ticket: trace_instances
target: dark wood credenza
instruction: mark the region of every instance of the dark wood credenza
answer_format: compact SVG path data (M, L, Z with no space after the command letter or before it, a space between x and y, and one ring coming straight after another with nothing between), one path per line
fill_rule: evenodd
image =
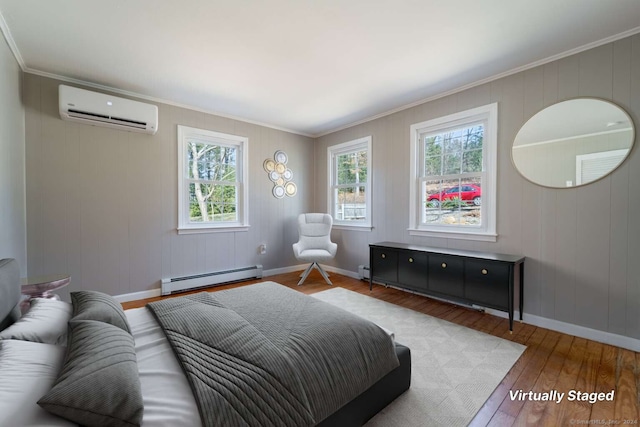
M513 331L514 305L514 289L516 266L519 273L519 312L521 321L523 312L523 285L525 257L521 256L451 249L427 247L392 242L370 243L370 269L369 284L372 291L373 281L468 305L474 305L508 312L509 318L509 330Z

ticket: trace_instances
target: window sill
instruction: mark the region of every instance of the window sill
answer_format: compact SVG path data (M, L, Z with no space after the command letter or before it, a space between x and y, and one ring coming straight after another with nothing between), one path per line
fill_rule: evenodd
M249 230L249 225L242 226L234 225L233 226L201 227L181 227L177 228L178 234L193 234L210 233L233 232L245 232Z
M369 225L355 225L337 224L333 223L333 229L343 230L360 231L370 231L374 228L373 227Z
M429 230L409 228L408 231L411 236L433 237L440 238L457 239L475 241L496 242L498 235L494 233L486 232L474 232L454 230Z

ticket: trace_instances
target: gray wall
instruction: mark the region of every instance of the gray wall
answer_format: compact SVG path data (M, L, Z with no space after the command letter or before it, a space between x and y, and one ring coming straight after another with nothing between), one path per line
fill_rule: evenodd
M159 104L159 131L155 136L62 121L58 113L58 81L25 73L24 92L26 119L27 216L29 274L70 273L73 281L66 291L80 289L98 290L115 295L158 288L160 279L258 264L271 269L297 264L290 247L297 239L296 219L298 214L309 210L313 204L314 149L312 139L272 129L173 106ZM187 235L177 235L177 128L179 124L249 137L249 191L250 231ZM277 149L287 152L299 193L293 198L275 199L271 192L273 186L262 166L264 159L272 156ZM267 255L258 255L258 245L267 243Z
M520 254L527 256L525 272L525 313L640 339L640 277L636 269L640 255L640 190L640 147L635 147L621 167L604 179L580 188L553 190L531 184L514 169L510 158L511 144L520 127L539 110L558 101L581 96L597 97L611 100L624 108L631 116L636 126L640 125L640 34L467 90L319 138L316 147L316 210L326 210L326 146L369 135L373 136L373 230L369 232L334 230L333 238L340 244L335 266L355 272L359 264L368 264L368 243L387 240L435 246ZM407 233L409 214L409 125L486 104L499 102L497 228L499 236L496 243L414 237Z
M0 35L0 258L16 258L20 265L22 276L26 275L27 269L27 261L25 207L25 131L24 110L21 100L21 83L22 73L17 63L3 36Z
M640 34L319 138L316 143L311 139L238 121L160 104L160 130L154 137L60 121L57 110L57 81L28 74L23 79L26 128L27 221L29 274L70 273L73 279L69 289L97 289L117 295L159 287L158 279L259 263L270 269L296 264L290 249L296 238L295 217L306 210L326 211L326 146L368 135L373 135L373 228L372 232L335 230L332 238L341 245L334 266L356 272L359 264L368 264L368 243L389 240L437 246L522 254L526 256L525 313L640 339L640 280L634 269L640 254L640 222L636 219L640 204L640 194L635 184L640 182L640 149L636 146L621 167L604 179L581 188L553 190L536 186L521 177L510 162L511 143L522 123L545 106L580 95L608 99L625 108L636 124L640 124ZM493 102L499 103L497 243L413 237L408 235L409 125ZM177 236L176 124L184 124L250 137L250 232ZM295 198L274 199L261 162L279 148L287 151L299 191ZM11 204L11 224L20 224L20 153L10 163L12 185L0 187L19 201ZM20 144L20 109L11 101L9 119L17 138L2 136L2 145ZM9 60L9 88L17 88L18 70ZM257 246L265 242L269 247L267 255L257 255ZM19 236L12 248L23 248Z

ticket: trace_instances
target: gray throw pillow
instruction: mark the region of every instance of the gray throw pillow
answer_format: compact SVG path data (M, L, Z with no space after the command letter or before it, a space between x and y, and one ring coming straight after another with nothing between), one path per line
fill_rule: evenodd
M6 329L0 332L0 339L11 339L53 344L56 345L66 345L67 341L67 324L72 315L72 305L67 302L52 299L38 298L30 300L30 309L20 318L13 324Z
M106 427L139 426L143 415L143 404L133 337L128 333L111 324L89 320L71 320L69 324L69 340L63 368L51 390L38 401L39 405L49 412L81 425Z
M131 331L126 316L122 307L113 297L107 294L95 291L77 291L70 294L73 307L73 315L72 320L94 320L111 324L131 333Z

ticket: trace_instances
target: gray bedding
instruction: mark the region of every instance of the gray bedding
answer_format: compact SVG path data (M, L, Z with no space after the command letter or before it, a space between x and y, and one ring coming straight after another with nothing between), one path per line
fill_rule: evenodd
M6 259L0 259L0 331L8 326L20 317L18 305L21 293L20 280L20 272L18 264L15 259L8 258Z
M204 426L276 425L296 426L315 425L368 388L399 364L392 341L386 333L374 324L335 307L272 282L267 282L231 290L212 293L201 293L148 304L163 329L187 376L198 405Z

